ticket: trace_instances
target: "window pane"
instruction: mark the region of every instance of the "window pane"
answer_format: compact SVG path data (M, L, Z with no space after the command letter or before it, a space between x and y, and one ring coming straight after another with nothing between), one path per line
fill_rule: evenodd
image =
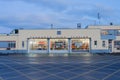
M22 41L22 46L24 49L24 41Z
M8 42L4 41L0 41L0 48L7 48L8 46Z
M61 35L61 31L57 31L57 35Z
M97 45L97 41L94 41L94 45Z
M115 49L120 50L120 41L114 41L114 48L117 48Z
M105 47L106 43L105 45L105 41L102 41L102 47Z
M13 44L16 45L16 42L14 41L0 41L0 48L15 48L15 46L13 46Z

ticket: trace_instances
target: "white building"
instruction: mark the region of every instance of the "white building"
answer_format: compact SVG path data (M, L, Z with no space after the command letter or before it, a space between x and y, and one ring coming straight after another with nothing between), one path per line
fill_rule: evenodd
M46 53L44 54L51 53L119 53L120 51L120 26L88 26L88 28L82 29L17 29L13 30L10 34L0 34L0 53Z

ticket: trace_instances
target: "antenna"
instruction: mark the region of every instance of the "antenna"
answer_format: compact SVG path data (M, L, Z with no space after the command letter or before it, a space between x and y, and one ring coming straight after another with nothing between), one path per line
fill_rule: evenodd
M51 24L51 29L53 29L53 24Z
M97 15L98 21L99 26L100 25L100 21L101 17L99 11Z

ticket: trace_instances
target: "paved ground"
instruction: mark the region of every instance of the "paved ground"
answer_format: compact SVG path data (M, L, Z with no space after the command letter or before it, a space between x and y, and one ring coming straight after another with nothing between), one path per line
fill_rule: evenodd
M60 57L39 57L17 56L19 55L10 56L6 55L8 56L0 56L0 80L120 80L120 56L108 55L92 55L76 56L62 57L58 56Z

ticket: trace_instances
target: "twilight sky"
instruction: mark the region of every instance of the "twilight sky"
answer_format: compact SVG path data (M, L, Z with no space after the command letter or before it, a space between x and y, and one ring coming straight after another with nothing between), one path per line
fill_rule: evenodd
M0 0L0 33L9 33L12 29L27 28L50 28L50 25L53 24L53 27L56 28L76 28L76 24L79 23L83 24L82 25L82 27L85 27L87 25L94 25L98 23L97 14L99 11L101 18L100 22L102 26L103 25L107 25L111 22L116 25L120 25L120 0Z

